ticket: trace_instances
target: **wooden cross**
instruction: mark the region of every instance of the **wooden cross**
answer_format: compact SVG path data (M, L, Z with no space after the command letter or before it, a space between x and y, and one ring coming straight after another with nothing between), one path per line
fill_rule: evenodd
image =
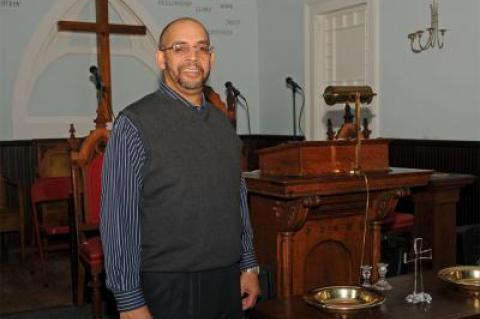
M97 39L97 58L98 68L103 80L103 94L98 98L97 117L94 121L96 124L96 128L106 128L106 123L112 120L111 78L110 55L110 34L139 35L146 35L146 27L142 25L109 24L108 11L108 0L96 0L96 23L75 21L58 21L57 25L59 31L64 31L90 33L96 33Z

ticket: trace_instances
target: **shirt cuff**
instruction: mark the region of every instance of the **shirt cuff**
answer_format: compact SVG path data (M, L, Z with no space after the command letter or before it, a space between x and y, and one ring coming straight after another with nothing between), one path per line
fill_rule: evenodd
M240 270L242 270L253 267L258 266L257 260L255 255L255 251L254 250L250 250L248 251L244 251L242 254L239 265Z
M143 292L140 287L134 290L118 292L113 292L117 305L118 311L126 311L135 309L145 305L146 304Z

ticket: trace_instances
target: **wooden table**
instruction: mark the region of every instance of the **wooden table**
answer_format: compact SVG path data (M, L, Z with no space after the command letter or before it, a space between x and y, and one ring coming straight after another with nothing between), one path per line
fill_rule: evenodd
M266 176L257 171L244 174L248 187L255 248L260 264L269 266L273 274L275 290L279 297L285 297L301 294L315 287L334 285L358 285L365 213L366 191L365 182L363 176L334 176L310 177ZM433 248L433 269L437 270L456 264L456 243L455 239L456 205L459 199L461 188L475 180L473 175L434 173L428 170L392 168L389 172L382 174L368 174L370 206L369 206L365 256L365 263L375 265L380 259L380 230L376 225L376 221L380 220L394 209L399 198L411 194L415 205L415 237L424 237L424 247Z
M428 247L433 249L433 259L432 263L433 269L438 270L450 266L456 265L456 218L457 212L456 207L460 197L461 189L475 181L476 177L468 174L461 174L445 173L435 172L431 177L428 184L423 187L413 188L411 192L413 201L415 206L415 228L414 233L415 237L422 237L424 240L424 247Z
M346 318L403 319L453 319L480 318L480 299L475 300L463 292L456 289L444 283L436 277L436 272L430 272L425 275L425 282L426 292L430 293L433 299L432 304L411 304L404 302L405 298L413 289L413 275L406 275L388 279L394 289L387 294L385 303L378 307L351 315L342 316L338 314L332 314L308 305L302 300L301 296L295 296L284 299L276 299L263 302L258 304L252 314L252 318L257 319L305 319Z

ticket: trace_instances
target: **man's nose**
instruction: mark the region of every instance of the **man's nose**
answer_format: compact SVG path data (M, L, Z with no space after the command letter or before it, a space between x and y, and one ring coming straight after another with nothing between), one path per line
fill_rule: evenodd
M199 53L197 47L193 46L190 46L188 52L187 57L192 60L196 60L198 59L198 55Z

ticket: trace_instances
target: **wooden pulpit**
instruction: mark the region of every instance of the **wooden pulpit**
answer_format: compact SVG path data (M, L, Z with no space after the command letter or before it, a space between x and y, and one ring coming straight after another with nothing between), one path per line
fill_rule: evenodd
M408 195L411 187L423 186L428 183L432 171L427 170L388 168L388 140L365 140L360 151L360 173L350 174L350 168L356 142L296 142L273 147L259 151L260 171L244 173L248 188L255 247L259 263L271 267L275 280L275 290L278 297L296 296L318 286L359 284L360 263L374 265L373 274L377 274L375 264L380 261L380 229L375 222L380 220L394 209L399 198Z
M289 176L310 176L329 175L350 174L355 160L356 146L356 142L344 140L345 141L321 141L299 142L283 144L258 151L259 157L259 166L262 173L266 175ZM385 172L389 170L388 159L388 140L384 139L362 140L359 152L359 164L362 172Z

